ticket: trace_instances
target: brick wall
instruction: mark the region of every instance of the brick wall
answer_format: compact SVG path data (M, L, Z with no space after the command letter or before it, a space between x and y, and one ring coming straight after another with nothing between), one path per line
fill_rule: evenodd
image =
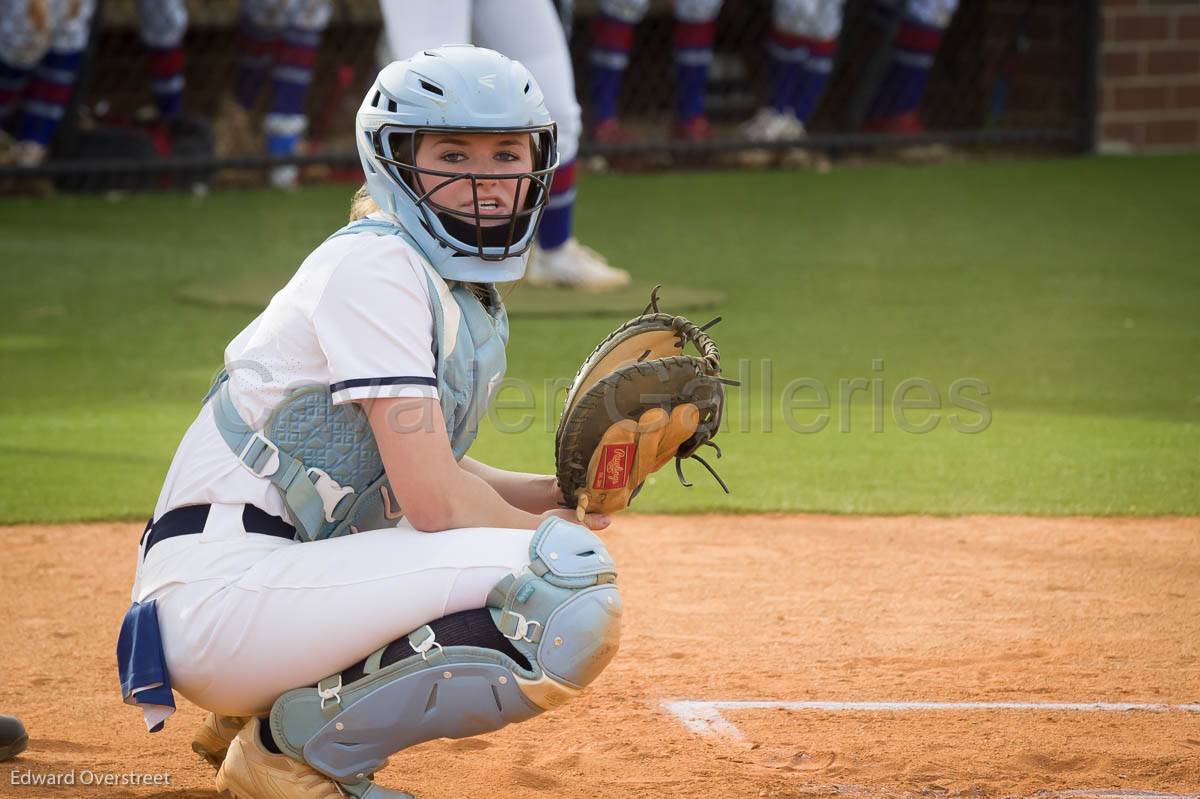
M1172 0L1102 0L1103 19L1099 92L1098 142L1101 149L1108 151L1164 151L1200 148L1200 2Z

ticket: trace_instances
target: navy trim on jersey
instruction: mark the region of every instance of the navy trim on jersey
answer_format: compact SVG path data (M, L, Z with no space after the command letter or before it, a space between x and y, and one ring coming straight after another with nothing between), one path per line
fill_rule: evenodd
M344 380L330 385L330 390L332 395L344 390L366 386L374 387L396 385L420 385L436 387L437 383L436 379L431 377L408 376L372 378Z

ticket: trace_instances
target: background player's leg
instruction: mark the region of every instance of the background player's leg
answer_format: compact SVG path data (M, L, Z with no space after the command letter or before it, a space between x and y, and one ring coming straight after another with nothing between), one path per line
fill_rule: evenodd
M273 60L278 30L269 26L260 10L261 5L252 3L243 3L242 13L237 40L237 69L233 91L234 100L247 112L252 111L257 104Z
M713 60L713 48L716 30L716 20L722 4L720 0L677 0L675 6L674 51L676 85L675 90L676 99L674 137L690 141L702 140L711 137L711 128L704 113L704 97L707 90L709 70Z
M500 3L477 0L472 17L472 41L481 46L493 49L520 62L530 70L543 92L547 108L558 127L558 146L561 167L554 177L551 198L539 230L539 246L544 250L552 250L563 245L571 235L574 192L573 165L577 154L581 130L581 110L576 97L574 74L565 34L551 4L542 0L509 0Z
M0 27L0 131L16 132L13 127L18 118L18 108L31 74L50 46L50 32L41 25L36 25L30 15L30 0L0 0L0 19L6 20ZM24 154L18 150L0 156L0 161L19 161L19 156Z
M322 34L333 12L329 0L284 0L284 23L276 50L272 73L271 99L264 121L265 148L269 156L289 156L294 154L307 127L305 104L308 88L311 83ZM271 184L278 188L290 188L297 184L299 171L297 166L289 165L272 168L269 177Z
M447 44L471 43L471 14L472 0L442 0L436 3L429 3L422 0L380 0L388 47L392 60L408 58L420 50Z
M251 155L262 151L261 133L251 121L272 66L280 32L278 14L274 13L274 0L242 0L236 42L236 70L231 93L222 96L219 111L214 123L217 153L226 157Z
M182 41L186 32L188 21L187 10L182 0L138 0L141 38L148 51L148 70L151 90L160 118L166 120L177 118L182 113L182 101L185 85Z
M531 257L525 277L531 284L554 285L593 290L615 289L630 284L629 273L609 265L604 258L576 241L573 236L573 212L575 200L575 163L582 126L580 106L576 98L575 81L566 37L552 5L544 0L506 0L502 2L476 0L472 21L472 41L523 63L531 71L543 92L548 110L558 126L560 166L554 177L550 199L539 230L538 249Z
M21 119L17 133L18 163L31 166L41 163L46 157L73 94L90 29L94 5L93 0L84 0L76 4L58 3L41 4L43 8L54 12L46 27L51 33L48 44L50 49L42 56L25 88Z
M646 15L649 5L648 0L601 0L592 28L592 44L589 56L589 111L592 137L599 141L621 141L625 139L617 123L619 95L633 45L635 28Z
M0 28L0 130L12 130L11 126L16 121L20 98L25 90L32 72L49 48L49 31L33 24L29 8L30 0L0 0L0 16L5 22Z
M771 29L767 44L769 63L769 104L760 110L743 128L744 135L753 140L766 142L797 138L806 134L805 125L821 98L831 72L836 41L841 28L843 0L775 0Z
M260 153L263 149L262 132L254 123L253 116L272 69L282 30L282 20L277 0L242 0L236 44L236 70L231 92L222 96L219 111L214 123L217 153L225 157L244 156Z
M834 53L841 28L843 0L777 0L774 24L775 29L804 42L805 57L789 104L793 115L805 125L822 97L832 71Z
M949 25L957 6L957 0L910 0L903 5L904 11L897 32L891 62L873 100L865 125L868 130L881 132L918 133L924 130L917 113L944 31ZM895 13L901 8L900 4L891 2L883 4L885 10Z

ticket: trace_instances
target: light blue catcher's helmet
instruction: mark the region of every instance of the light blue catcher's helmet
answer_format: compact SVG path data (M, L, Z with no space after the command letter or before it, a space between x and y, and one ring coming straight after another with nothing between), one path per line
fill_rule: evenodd
M418 53L406 60L391 63L380 72L360 108L356 118L358 147L370 197L384 210L396 216L438 272L446 279L477 282L509 282L523 277L527 253L532 244L549 196L550 182L558 163L556 128L546 108L541 90L525 66L489 49L466 45L449 45ZM504 178L517 180L517 197L522 186L528 186L523 206L506 215L486 215L489 221L503 220L503 224L484 225L479 203L479 179L495 179L502 174L462 173L415 167L415 155L421 135L448 132L529 134L533 150L533 171L503 174ZM432 192L457 180L471 180L474 212L448 208L432 201Z

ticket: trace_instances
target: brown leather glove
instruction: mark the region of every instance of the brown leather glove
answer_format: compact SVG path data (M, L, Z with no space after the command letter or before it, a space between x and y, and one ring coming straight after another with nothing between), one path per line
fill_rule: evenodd
M703 463L728 493L728 489L708 464L694 452L706 444L721 452L711 440L719 428L724 402L724 385L737 383L720 377L720 352L705 330L720 320L720 316L701 327L682 317L658 312L656 289L645 312L622 325L602 342L585 361L569 390L556 437L557 476L567 506L575 508L581 521L585 512L612 513L626 508L647 477L675 458L678 477L687 486L680 463L689 456ZM684 353L689 341L701 355L697 357Z

